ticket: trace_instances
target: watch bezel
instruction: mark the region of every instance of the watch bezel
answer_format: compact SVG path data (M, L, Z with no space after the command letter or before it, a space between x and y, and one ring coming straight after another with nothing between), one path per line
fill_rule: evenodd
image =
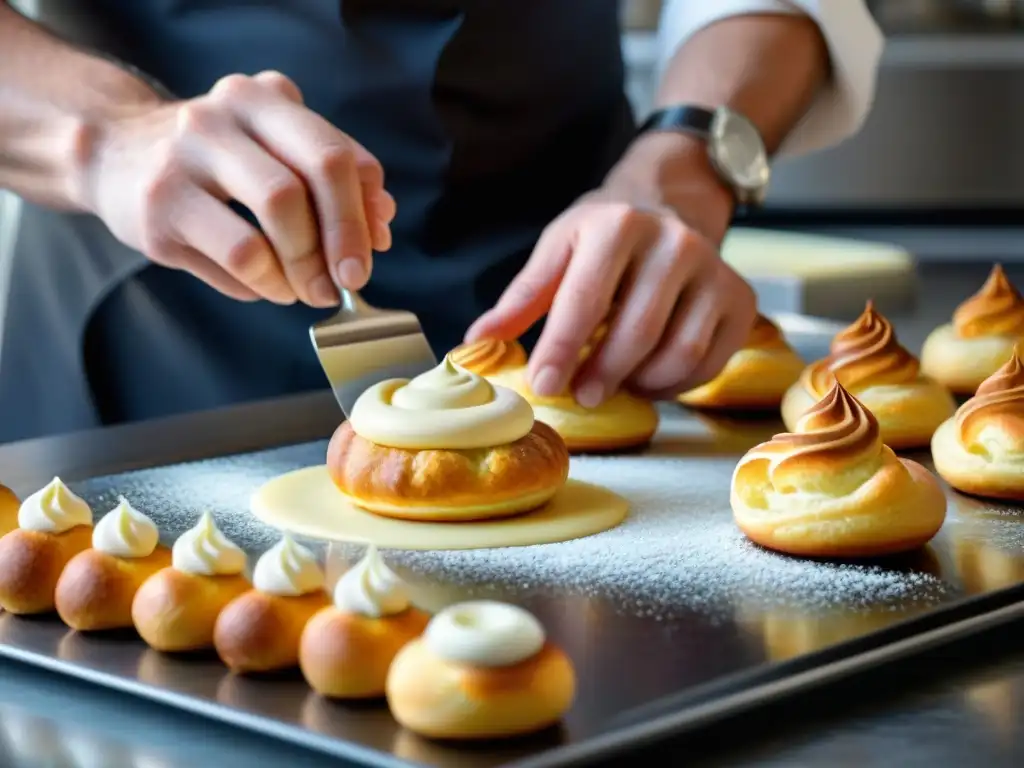
M707 139L707 150L709 158L718 173L734 188L739 204L756 206L763 204L770 181L771 171L767 150L758 130L754 124L743 115L726 107L720 107L714 110ZM727 135L735 130L736 126L740 127L747 136L755 142L755 158L752 163L753 173L738 170L730 165L727 159L723 155ZM756 176L756 183L748 183L744 180L750 176Z

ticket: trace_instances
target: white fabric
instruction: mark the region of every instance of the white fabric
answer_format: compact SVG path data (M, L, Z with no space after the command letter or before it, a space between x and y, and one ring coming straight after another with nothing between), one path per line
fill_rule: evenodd
M832 60L833 78L801 121L789 135L780 150L779 155L799 155L836 144L856 132L864 122L873 101L878 67L884 45L883 35L867 9L864 0L665 0L659 30L659 76L663 73L669 61L683 43L701 29L724 18L753 13L806 14L817 22L828 44Z

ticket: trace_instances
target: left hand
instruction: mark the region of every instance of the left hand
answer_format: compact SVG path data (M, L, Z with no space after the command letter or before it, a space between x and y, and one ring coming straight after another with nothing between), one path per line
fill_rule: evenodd
M518 338L547 312L547 322L530 359L531 388L539 395L558 395L570 385L578 403L594 408L624 386L647 397L667 399L712 379L747 338L755 316L756 302L752 288L720 258L718 246L732 215L732 199L709 166L702 147L668 155L665 143L683 141L680 137L651 136L651 140L631 150L601 188L580 199L545 229L525 267L508 286L497 304L469 329L466 340ZM608 319L608 332L595 353L580 366L580 353L601 323ZM650 176L680 180L670 185L648 182ZM664 165L676 163L670 174Z

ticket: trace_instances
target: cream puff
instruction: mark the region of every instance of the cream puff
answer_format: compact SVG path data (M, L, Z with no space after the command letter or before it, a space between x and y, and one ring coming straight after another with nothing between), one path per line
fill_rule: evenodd
M896 450L926 447L937 427L955 411L956 404L952 396L941 384L922 374L918 360L899 343L891 324L868 303L864 313L851 325L833 338L829 356L808 366L802 373L799 381L788 390L782 402L782 416L788 430L793 431L804 413L827 394L836 380L868 408L877 419L883 442Z
M214 645L221 660L234 672L265 672L295 667L298 663L300 639L306 624L313 615L330 603L324 589L325 575L313 552L286 535L259 558L253 571L253 588L231 601L218 616L214 630Z
M517 342L484 340L458 347L449 354L455 363L486 378L496 384L510 388L522 395L532 406L537 420L553 427L563 438L570 452L612 452L647 445L657 430L659 419L655 406L649 401L624 392L619 392L594 409L581 407L569 392L553 397L542 397L532 392L528 382L527 357L524 348ZM583 360L596 345L593 341L584 351ZM594 340L600 340L600 332Z
M18 527L18 513L21 502L17 495L10 489L0 483L0 536L2 536Z
M946 500L936 478L918 463L897 457L881 440L878 422L869 410L836 381L828 394L800 419L793 433L783 433L750 450L738 463L731 481L731 504L737 525L750 540L767 548L798 556L844 558L881 556L915 549L927 543L938 531L945 520Z
M933 437L931 446L934 464L939 475L955 489L974 495L1013 500L1024 500L1024 370L1018 350L1014 350L1005 364L978 387L976 394L959 408L954 416L941 425Z
M455 365L448 356L436 368L412 380L391 379L371 387L356 401L348 421L342 424L331 439L327 453L327 469L336 487L352 504L383 516L416 520L447 521L484 520L523 513L542 506L563 487L568 477L569 457L564 441L552 428L535 419L532 408L519 394Z
M171 565L158 571L144 581L133 599L131 613L134 626L144 641L155 650L169 652L201 650L212 646L216 619L226 605L251 587L243 575L247 556L218 529L211 514L205 511L196 526L181 535L172 547Z
M306 681L318 693L327 697L343 699L360 699L383 697L389 667L399 650L423 632L431 617L412 605L404 582L384 563L375 547L370 545L361 561L341 576L333 592L333 605L323 608L308 621L302 633L299 649L299 664Z
M60 479L55 477L47 486L26 498L18 510L18 527L0 538L0 606L14 614L35 614L53 612L56 585L67 563L78 554L90 546L93 530L93 513L88 504L69 489Z
M55 607L62 620L72 629L83 631L132 628L132 602L141 584L152 575L171 564L171 551L160 545L158 528L150 518L132 507L125 498L121 496L118 506L99 520L92 531L92 546L74 556L64 568L55 588Z
M392 714L402 726L425 737L440 739L490 739L515 736L541 730L558 722L569 709L575 696L576 681L573 665L563 651L547 640L544 628L534 616L517 606L491 601L475 601L454 605L436 614L421 637L405 646L396 657L387 676L387 698Z
M731 410L761 410L778 408L787 390L798 380L805 365L802 359L788 344L781 331L771 320L759 314L744 347L732 355L721 372L713 380L678 396L678 402L697 408Z
M1024 298L1010 282L1001 265L996 264L981 289L957 308L950 323L938 327L927 338L922 349L921 362L923 372L941 383L958 395L971 396L983 381L998 370L1010 356L1016 343L1024 337Z

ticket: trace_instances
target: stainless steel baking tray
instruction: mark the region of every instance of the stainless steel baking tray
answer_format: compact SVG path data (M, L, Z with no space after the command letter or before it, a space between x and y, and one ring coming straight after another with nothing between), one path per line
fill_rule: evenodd
M352 706L327 702L312 694L295 674L256 679L232 676L212 657L174 658L151 652L131 635L86 636L70 632L53 619L0 616L0 654L371 765L546 766L577 764L641 742L699 725L739 709L1024 613L1024 511L950 493L949 518L942 532L928 548L914 555L861 564L802 561L766 552L746 542L732 524L728 501L729 476L739 454L782 427L775 419L732 421L665 406L660 436L648 452L628 456L574 459L573 475L603 483L630 498L634 512L621 528L596 537L555 545L475 552L389 552L385 555L413 585L417 601L430 609L475 595L515 601L535 612L576 663L580 682L578 700L560 728L512 743L461 746L432 743L400 730L382 704ZM169 541L193 523L202 508L212 510L224 531L255 557L277 537L246 512L250 492L275 474L322 461L326 444L319 442L87 480L72 485L100 511L109 508L120 493L154 517ZM330 574L338 573L360 553L349 545L334 544L323 550ZM822 354L822 333L793 336L806 358Z

